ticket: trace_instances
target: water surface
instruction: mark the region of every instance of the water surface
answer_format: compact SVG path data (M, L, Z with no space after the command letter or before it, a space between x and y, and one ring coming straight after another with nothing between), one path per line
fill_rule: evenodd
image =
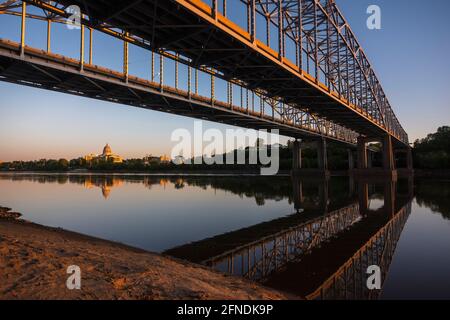
M294 179L290 177L224 176L79 175L36 174L2 174L0 178L0 205L10 207L24 214L25 219L48 226L58 227L174 256L210 266L221 271L238 275L310 299L356 299L450 298L450 182L406 179L396 181L356 181L348 177L333 177L329 180ZM379 265L382 272L382 290L368 290L366 284L368 265Z

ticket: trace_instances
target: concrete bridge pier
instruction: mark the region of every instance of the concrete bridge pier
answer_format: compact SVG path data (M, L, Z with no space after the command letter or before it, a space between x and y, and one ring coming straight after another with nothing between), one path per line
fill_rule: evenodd
M367 147L366 138L359 136L357 142L357 166L358 170L364 170L368 168L368 158Z
M388 171L392 171L395 170L394 155L393 147L392 142L392 138L390 135L386 135L383 140L382 142L383 148L383 166L384 170Z
M327 150L327 144L325 138L318 138L320 139L307 141L305 140L300 141L296 140L293 144L293 163L292 174L295 175L311 177L322 178L326 178L330 176L330 173L328 169ZM302 150L308 148L312 148L317 150L317 168L304 168L302 161Z
M395 167L394 153L391 135L387 135L381 139L359 136L357 143L357 169L353 171L353 174L358 176L379 177L383 177L387 178L396 179L397 177L397 171ZM383 166L381 167L374 167L369 161L367 146L367 142L378 141L382 142Z
M293 171L295 172L301 169L302 167L302 154L301 143L299 140L295 140L293 143Z
M406 165L402 166L398 165L397 168L399 175L405 176L409 176L414 174L413 161L412 148L408 146L406 147L401 149L397 149L393 152L395 152L395 157L396 159L398 155L403 155L405 161L404 161Z

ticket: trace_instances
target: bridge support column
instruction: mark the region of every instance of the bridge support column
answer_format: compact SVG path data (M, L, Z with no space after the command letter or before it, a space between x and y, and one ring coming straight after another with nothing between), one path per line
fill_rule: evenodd
M393 152L392 138L390 135L386 135L383 140L382 145L383 143L383 168L384 170L383 175L396 179L397 177L397 172L395 167L394 150Z
M300 141L296 140L295 140L293 144L293 169L294 171L298 170L302 168L302 152L301 145Z
M386 135L384 138L383 143L383 168L386 170L395 170L394 157L392 142L392 139L390 135Z
M393 148L391 135L386 135L381 141L383 145L383 168L373 167L371 160L370 162L367 147L367 141L374 141L379 140L376 138L358 137L357 148L358 164L358 168L352 172L359 176L364 176L385 177L395 179L397 178L397 172L395 168Z
M358 169L362 170L367 169L368 165L368 156L367 152L366 139L363 137L358 137L357 144L357 155Z
M367 151L367 167L368 169L373 168L373 161L374 153L372 151L368 150Z
M323 137L319 140L307 141L295 141L293 144L293 163L292 174L295 175L311 177L322 178L327 178L331 175L328 169L327 152L326 140ZM312 168L303 168L302 163L302 148L317 148L317 163L318 165L316 169Z
M414 175L414 170L413 159L412 148L408 146L406 152L406 159L407 165L406 172L402 173L402 174L410 177Z
M396 153L403 153L405 158L406 166L407 167L403 167L399 166L397 168L398 173L403 176L410 176L414 174L413 161L412 148L408 146L404 149L396 150L395 149Z

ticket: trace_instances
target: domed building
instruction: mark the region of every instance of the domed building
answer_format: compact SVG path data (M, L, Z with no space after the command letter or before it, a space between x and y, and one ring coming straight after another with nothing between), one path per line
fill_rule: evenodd
M112 151L110 146L108 145L110 144L106 144L104 148L103 147L103 152L102 156L106 156L104 157L110 156L112 155Z
M122 163L124 159L120 156L113 153L111 148L108 143L104 146L103 151L103 153L99 155L95 155L91 154L84 157L84 159L88 162L103 162L118 163Z

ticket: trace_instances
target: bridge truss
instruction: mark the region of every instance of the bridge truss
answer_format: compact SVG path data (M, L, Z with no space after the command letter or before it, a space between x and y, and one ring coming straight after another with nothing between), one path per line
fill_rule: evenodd
M78 4L83 11L79 62L59 57L79 67L80 87L70 87L66 78L62 86L51 76L54 69L47 69L49 62L43 63L42 79L38 79L33 83L21 75L11 78L3 65L2 80L88 96L163 111L256 129L280 129L281 134L298 138L321 136L355 145L357 135L378 136L387 132L403 144L408 142L407 136L397 120L367 59L346 22L333 1L298 0L294 1L235 1L245 5L247 16L247 33L227 17L229 0L211 1L210 6L198 0L141 1L62 1L21 0L0 3L0 13L22 16L22 35L18 51L20 60L29 63L34 50L27 50L25 38L25 22L27 18L46 20L50 31L52 23L65 23L70 14L64 10L68 4ZM124 41L123 72L119 74L92 65L92 30L97 30ZM159 82L146 83L129 74L128 60L129 44L151 50L151 81L158 71ZM247 47L229 48L216 44L224 25L228 25L230 35L237 32L238 40L249 46L257 46L257 59ZM164 62L167 58L175 62L175 87L169 87L164 84ZM210 94L207 98L198 95L198 72L210 75ZM122 80L122 88L111 88L98 80L99 74L91 75L92 69L101 70L108 79ZM219 79L227 82L227 101L216 100L215 84ZM178 87L178 64L187 65L187 91ZM256 37L261 17L265 19L266 45ZM8 60L6 68L10 67L13 50L12 42L1 41ZM271 48L271 31L275 26L278 31L278 54ZM26 3L42 9L43 15L26 14ZM42 53L41 59L56 60L51 51L49 30L47 51ZM90 32L89 58L85 57L85 28ZM152 97L133 87L137 82L152 92ZM182 18L180 10L170 13L174 5L190 15ZM159 70L155 70L154 58L159 59ZM193 14L197 21L194 25L189 22ZM56 69L67 69L64 63ZM175 21L174 15L185 22ZM179 32L187 27L190 32ZM193 106L200 106L195 112ZM213 25L209 20L214 17ZM294 58L289 54L293 50Z

